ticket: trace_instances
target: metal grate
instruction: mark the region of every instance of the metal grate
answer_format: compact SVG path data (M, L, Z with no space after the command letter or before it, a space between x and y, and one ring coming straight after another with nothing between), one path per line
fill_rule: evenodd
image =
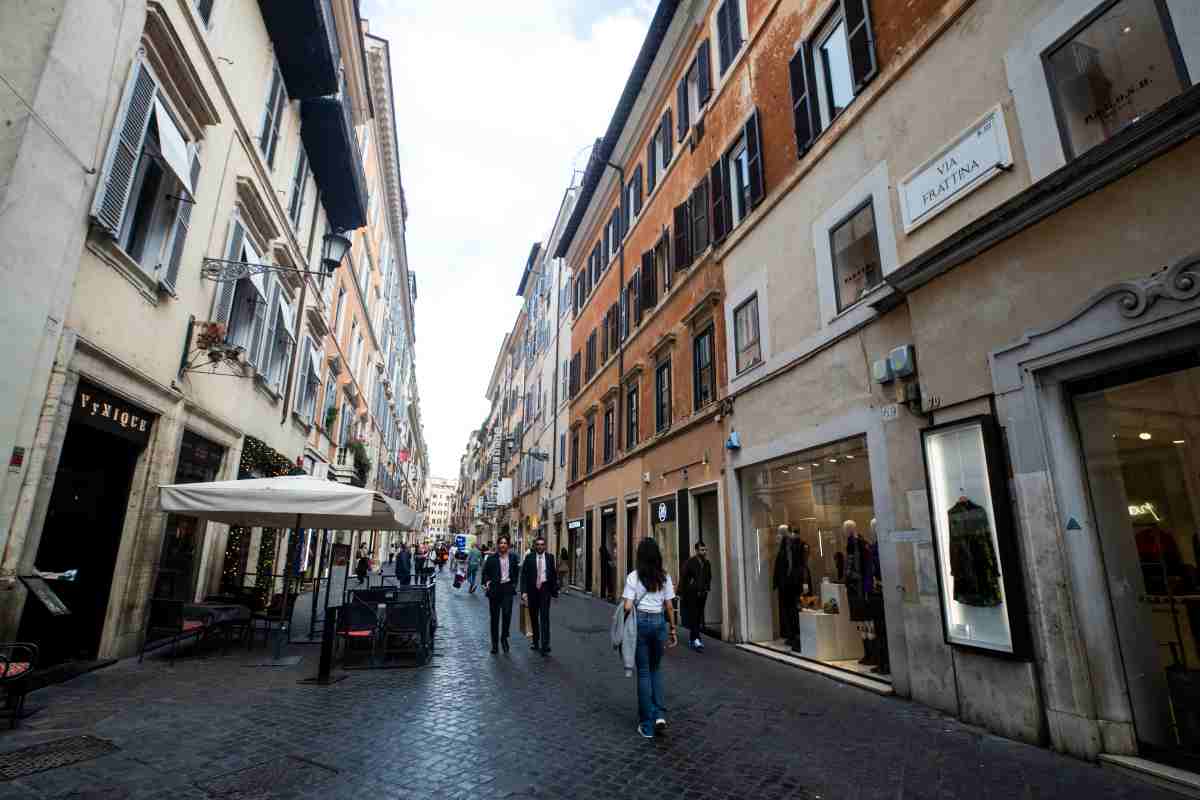
M85 735L62 739L0 754L0 780L9 780L93 759L120 750L113 742Z
M195 782L198 788L221 800L269 800L295 790L308 788L317 783L332 778L337 774L337 770L302 757L288 756L202 781Z

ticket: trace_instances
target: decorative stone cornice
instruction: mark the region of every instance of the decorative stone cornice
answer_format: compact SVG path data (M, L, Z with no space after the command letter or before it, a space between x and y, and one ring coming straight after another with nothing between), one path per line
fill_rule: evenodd
M272 215L267 201L257 184L252 178L245 176L237 176L237 200L242 212L242 220L255 239L260 251L265 254L273 241L280 236L281 232Z
M221 120L217 107L208 92L166 10L158 0L149 0L146 9L146 19L142 40L142 46L160 84L171 99L175 110L194 139L203 139L203 127L219 124Z

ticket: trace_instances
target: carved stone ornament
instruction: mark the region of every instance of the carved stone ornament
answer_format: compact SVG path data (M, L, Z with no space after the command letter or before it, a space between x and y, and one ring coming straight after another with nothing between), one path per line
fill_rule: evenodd
M1124 317L1132 319L1140 316L1150 309L1160 297L1185 302L1200 297L1200 254L1195 254L1144 279L1115 284L1102 292L1102 297L1116 295L1121 313Z

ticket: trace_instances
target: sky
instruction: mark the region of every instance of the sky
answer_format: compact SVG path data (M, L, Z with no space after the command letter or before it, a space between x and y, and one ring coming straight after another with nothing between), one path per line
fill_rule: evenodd
M434 476L456 478L468 434L484 421L489 405L484 395L500 345L522 306L516 292L531 245L547 236L576 166L582 170L589 145L604 133L647 31L655 0L364 0L360 10L372 34L390 41L402 181L408 209L407 242L409 269L417 276L416 365L425 435Z

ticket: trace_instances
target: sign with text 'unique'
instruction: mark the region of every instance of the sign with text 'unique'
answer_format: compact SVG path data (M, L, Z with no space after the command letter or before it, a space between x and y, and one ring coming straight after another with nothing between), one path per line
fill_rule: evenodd
M1002 107L997 105L924 163L900 181L898 190L906 232L911 232L1010 167L1013 163L1010 143Z
M98 387L81 380L78 385L71 417L72 423L80 423L129 440L143 447L149 439L155 417L143 409Z

